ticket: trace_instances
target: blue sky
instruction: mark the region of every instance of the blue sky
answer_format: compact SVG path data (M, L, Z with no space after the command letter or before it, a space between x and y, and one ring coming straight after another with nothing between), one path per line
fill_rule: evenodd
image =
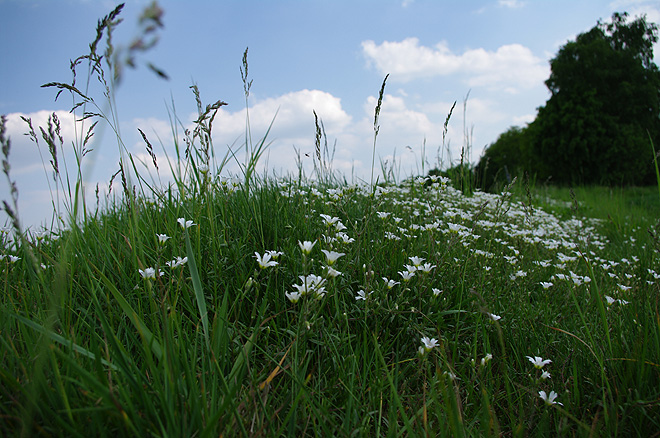
M477 161L483 149L509 127L530 122L549 96L544 84L550 72L548 62L564 43L594 26L599 19L608 21L613 12L646 13L648 21L660 22L660 6L656 1L636 0L477 0L473 1L389 0L271 0L186 1L162 0L164 26L157 46L139 58L137 70L127 70L116 96L121 132L127 149L136 159L151 162L136 128L142 129L151 139L160 162L160 182L171 181L163 161L174 152L167 107L174 102L178 116L187 127L194 120L196 107L189 85L197 83L205 103L226 101L214 124L216 156L223 157L229 145L239 148L245 128L245 101L239 68L244 50L249 47L249 75L253 82L249 103L252 137L261 138L272 121L271 144L260 165L281 175L296 170L294 146L300 151L305 168L309 173L315 133L313 110L322 118L331 145L336 140L334 166L351 182L370 178L373 135L373 113L382 80L389 73L380 120L376 170L380 170L379 161L395 164L400 178L421 172L422 151L426 170L458 160L465 141L465 127L470 134L470 160ZM66 146L73 140L74 125L66 115L72 100L64 95L55 103L53 90L40 88L45 82L70 82L69 60L83 54L94 37L97 20L114 8L117 2L85 0L0 0L0 84L0 113L8 115L12 149L10 158L12 176L18 183L21 216L26 225L36 225L50 216L51 193L37 148L23 134L27 129L20 116L31 117L35 126L43 124L54 110L62 119ZM117 145L108 129L100 129L94 139L93 152L86 156L83 166L88 197L92 198L97 182L102 192L107 190L110 177L118 168ZM137 33L137 17L150 1L128 1L121 14L124 19L113 39L118 46L127 45ZM453 101L459 101L450 122L446 148L441 148L443 124ZM161 81L144 67L148 61L167 72L171 80ZM8 183L0 182L0 199L9 199ZM223 169L225 175L239 172L234 163ZM77 167L70 151L65 152L70 169ZM42 149L46 163L48 149Z

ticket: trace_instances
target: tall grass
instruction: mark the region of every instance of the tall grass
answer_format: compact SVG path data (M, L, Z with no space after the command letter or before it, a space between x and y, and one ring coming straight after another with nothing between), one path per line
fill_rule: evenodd
M193 129L182 133L174 111L172 118L176 155L168 161L176 183L163 189L138 172L130 153L119 169L125 196L99 213L76 214L77 191L67 193L72 211L67 226L36 237L16 228L17 239L3 236L0 321L0 430L3 436L302 436L648 436L660 430L658 407L660 380L659 260L649 238L638 237L622 210L617 229L622 242L635 236L635 245L619 245L605 220L592 219L580 192L572 209L551 212L549 202L531 195L518 202L513 184L497 195L455 189L446 177L411 179L405 184L347 185L330 176L327 150L318 154L318 183L294 175L277 179L257 176L257 161L268 145L267 134L253 145L247 119L243 162L234 148L217 163L213 162L212 123L222 101L204 106L197 87L193 88L199 114ZM230 181L219 176L229 159L242 163L243 179ZM0 140L8 164L10 144L2 121ZM247 102L249 87L246 50L242 67ZM374 148L384 81L374 123ZM321 149L322 122L318 122L316 146ZM86 102L92 102L88 95L63 87Z

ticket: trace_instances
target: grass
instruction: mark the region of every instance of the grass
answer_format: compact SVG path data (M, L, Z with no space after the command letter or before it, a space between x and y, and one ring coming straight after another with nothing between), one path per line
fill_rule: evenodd
M501 194L465 193L443 178L411 178L402 183L346 185L327 175L331 165L318 159L319 181L307 180L302 173L278 179L257 176L254 165L267 145L266 135L253 146L247 120L244 164L232 151L217 164L212 157L211 122L222 102L204 106L194 88L200 116L187 138L174 132L176 144L187 144L168 164L176 177L172 187L160 188L138 173L128 152L120 172L125 196L92 215L69 214L68 227L37 233L5 229L0 267L2 295L0 328L0 432L5 436L650 436L660 430L660 322L657 297L660 290L658 247L642 226L655 226L657 201L645 192L576 190L574 203L561 192L507 188ZM242 163L243 178L230 180L219 176L228 159ZM246 51L242 70L247 100L249 93ZM69 193L70 211L79 211L76 190ZM8 161L10 139L0 135ZM118 13L99 24L110 26ZM376 109L374 143L378 130Z
M638 240L644 242L649 236L649 229L653 230L657 223L656 218L660 217L660 198L653 187L633 187L621 188L599 187L578 187L573 189L548 186L535 190L536 200L543 208L561 217L565 217L576 214L598 219L602 222L602 231L612 244L624 248L631 245L637 246Z

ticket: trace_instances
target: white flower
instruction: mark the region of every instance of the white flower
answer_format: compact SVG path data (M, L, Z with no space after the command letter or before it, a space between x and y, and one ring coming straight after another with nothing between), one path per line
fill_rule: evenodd
M539 396L545 403L545 404L549 406L554 404L563 405L562 403L555 401L558 396L558 394L551 390L549 394L542 390L540 391L539 392Z
M336 235L337 239L341 241L342 243L347 244L351 243L355 241L355 239L350 237L346 234L342 232L338 232Z
M262 256L257 252L255 252L255 257L261 269L265 269L269 267L273 267L278 265L278 261L271 260L272 255L268 252L267 252Z
M519 277L525 277L527 276L527 272L520 270L519 270L514 274L513 274L516 278Z
M323 285L326 280L319 276L312 274L305 276L299 276L302 282L302 285L294 285L293 287L297 289L300 294L303 295L314 292L316 293L318 297L323 297L325 294L325 290Z
M541 375L541 379L545 380L549 378L551 378L551 374L545 370L544 370Z
M269 250L265 252L268 254L269 254L272 259L277 260L279 257L280 256L284 254L283 252L273 250Z
M366 300L369 294L370 296L372 292L369 292L367 295L364 290L360 290L357 292L357 296L355 296L355 299L356 301L361 300Z
M178 218L177 221L179 223L182 228L186 229L191 227L192 226L197 225L191 220L185 220L185 218Z
M492 360L493 357L491 353L487 353L485 357L481 359L481 366L485 366L485 364L491 360Z
M325 224L329 226L337 223L338 221L339 223L339 218L337 217L332 217L328 215L324 214L320 214L320 217L324 220Z
M401 275L404 282L408 282L415 274L414 272L406 271L399 271L398 273Z
M328 266L327 269L327 273L328 277L332 277L333 278L342 275L342 273L341 272L336 270L330 266Z
M409 257L409 258L411 262L416 267L420 266L424 261L426 259L415 256L411 257Z
M181 266L186 263L187 263L188 259L187 257L182 258L177 256L174 260L166 262L167 267L175 268Z
M553 283L551 282L540 282L540 283L544 290L545 288L546 290L553 286Z
M42 240L49 234L49 231L45 230L38 230L40 231L36 231L33 233L37 240L41 241Z
M295 303L301 298L302 294L298 292L286 292L285 294L286 298L290 300L293 303Z
M431 265L431 263L427 263L429 262L422 264L424 265L417 266L417 270L421 271L425 273L430 273L431 270L437 266L435 265Z
M165 234L157 234L157 235L159 242L159 243L164 244L170 237Z
M139 272L141 276L145 279L154 279L157 277L156 276L161 276L165 273L159 270L158 275L156 273L156 272L155 268L150 267L143 270L139 269Z
M452 232L457 232L463 230L465 227L459 224L457 224L449 222L448 225L449 230Z
M387 289L391 289L396 285L401 283L393 280L388 280L387 278L383 277L384 282L385 281Z
M536 356L533 358L529 356L525 357L533 364L535 368L540 369L544 367L546 365L552 362L551 360L547 359L545 360L540 357Z
M427 352L431 350L435 347L439 345L438 339L426 337L422 337L421 340L423 346L426 351Z
M310 254L316 242L306 241L302 242L298 241L298 244L302 252L307 255Z
M345 253L341 253L333 251L322 250L326 257L327 262L329 265L333 265L336 261L339 258L345 255Z
M617 300L611 297L606 295L605 298L607 302L608 306L609 306L615 303L616 301Z
M347 227L340 221L338 221L338 222L334 224L335 229L338 233L339 232L343 230L347 229Z
M388 231L386 231L385 234L385 238L387 238L389 240L401 240L401 238L393 233Z
M376 213L380 219L385 219L391 214L388 212L376 212Z
M501 316L495 314L489 313L488 314L489 318L493 321L497 321L502 318L501 317Z
M437 297L438 296L442 293L442 290L436 288L432 288L433 295Z

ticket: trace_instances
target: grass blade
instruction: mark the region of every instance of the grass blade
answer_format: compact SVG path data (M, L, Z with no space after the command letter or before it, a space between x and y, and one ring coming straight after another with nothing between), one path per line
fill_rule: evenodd
M40 333L52 340L62 345L70 348L74 351L93 360L96 360L96 355L88 350L67 339L62 336L55 333L30 319L17 314L7 313L7 315L18 320L18 321ZM117 367L111 363L107 362L105 359L101 359L102 363L114 370L117 370Z
M149 346L153 354L160 360L163 358L163 350L160 343L148 327L113 284L105 275L96 268L95 268L101 279L121 308Z
M187 250L188 264L192 280L195 297L200 316L200 318L207 348L210 348L208 312L202 286L193 251L188 232L189 231L185 230L186 250Z

